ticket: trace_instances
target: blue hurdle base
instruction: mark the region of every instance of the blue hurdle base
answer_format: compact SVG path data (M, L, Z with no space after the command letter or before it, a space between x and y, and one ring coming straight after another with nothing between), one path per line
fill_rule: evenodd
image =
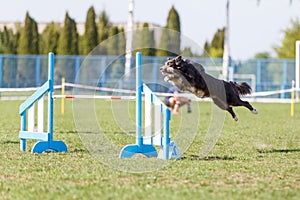
M150 145L144 145L130 144L132 145L127 145L124 147L122 149L120 153L119 158L129 158L135 155L136 154L142 154L148 157L157 157L158 155L156 150L154 146Z
M54 140L50 142L48 141L40 141L36 142L32 149L32 153L36 153L53 152L66 152L68 151L67 147L65 143L59 140Z
M174 158L180 160L178 159L182 159L181 158L178 147L175 141L171 141L169 145L168 146L168 147L160 149L160 150L157 157L161 159L168 159L166 158L170 159Z

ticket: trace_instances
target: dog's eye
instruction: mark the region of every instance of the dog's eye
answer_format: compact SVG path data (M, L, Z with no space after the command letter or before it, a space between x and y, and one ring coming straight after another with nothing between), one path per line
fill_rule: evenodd
M170 61L168 61L164 63L166 64L164 65L169 66L170 65Z
M173 60L167 62L167 66L173 66L175 64Z

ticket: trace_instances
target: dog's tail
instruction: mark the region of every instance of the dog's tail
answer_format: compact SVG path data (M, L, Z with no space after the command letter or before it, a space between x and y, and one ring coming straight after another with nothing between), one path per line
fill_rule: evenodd
M235 86L236 86L239 93L241 95L251 94L252 89L251 88L246 82L243 82L239 83L233 82Z

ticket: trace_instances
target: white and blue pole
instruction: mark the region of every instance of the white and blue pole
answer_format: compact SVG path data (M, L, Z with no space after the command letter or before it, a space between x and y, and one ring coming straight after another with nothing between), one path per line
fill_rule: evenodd
M141 52L137 52L136 55L136 143L138 146L142 146L143 145L142 126L142 94L143 90L142 73L142 56Z
M137 51L136 56L136 144L132 144L124 146L122 149L119 156L121 158L129 158L138 153L142 154L148 157L157 157L157 152L154 146L148 144L144 144L143 140L142 129L142 94L144 86L143 82L142 81L142 53Z
M20 106L19 114L21 115L21 129L19 133L20 143L20 150L25 152L26 148L26 140L29 139L33 140L37 140L37 141L32 148L32 153L42 153L46 151L64 152L68 152L66 144L62 141L58 140L53 140L53 117L54 111L53 99L54 85L54 53L49 53L48 60L48 80L33 94L23 103ZM27 130L28 128L26 122L26 114L33 105L40 100L43 100L44 95L48 92L48 127L47 132L44 132L43 129L38 127L38 131L32 130ZM42 116L41 123L43 123L43 115L44 109L43 111L44 106L41 106L39 112ZM30 123L34 123L34 117Z
M161 101L150 89L147 85L143 83L142 78L142 53L137 51L136 56L136 144L132 144L124 146L122 149L119 156L121 158L129 158L138 153L144 155L148 157L156 157L164 159L174 158L180 159L180 155L176 143L170 141L169 132L170 130L169 123L171 116L169 108L165 105ZM155 119L158 120L162 119L159 117L156 119L157 116L162 114L163 111L164 115L164 138L161 138L160 144L161 146L161 153L158 154L155 148L153 143L153 139L151 129L149 135L145 132L146 138L151 137L151 142L147 144L147 139L144 140L142 126L142 120L143 116L142 109L142 93L145 93L145 98L152 98L150 103L161 106L159 112L155 113L156 116ZM146 122L148 118L145 117L145 125L151 127L152 119L150 119L150 123ZM161 123L156 121L155 126ZM146 112L150 112L145 107ZM171 145L173 150L170 151ZM144 106L147 107L148 103ZM149 99L145 99L148 101L149 103ZM144 113L145 115L150 113ZM154 127L155 129L158 127Z
M53 102L53 98L54 82L54 53L50 52L52 53L49 53L48 64L48 76L49 84L48 101L48 133L49 133L48 137L49 145L49 149L52 145L51 143L53 140L53 114L54 116L53 109L54 111Z

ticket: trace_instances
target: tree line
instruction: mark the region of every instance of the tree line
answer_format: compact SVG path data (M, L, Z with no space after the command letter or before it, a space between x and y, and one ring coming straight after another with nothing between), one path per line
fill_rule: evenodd
M86 55L100 43L120 33L124 33L124 28L120 28L116 26L110 21L107 13L103 11L97 16L92 5L87 11L85 25L85 31L83 35L79 35L76 26L75 20L66 11L64 22L62 28L60 23L51 22L47 25L43 32L39 34L37 23L27 11L25 18L24 27L16 26L16 33L6 27L0 32L0 54L24 54L28 55L35 54L46 54L51 51L59 55ZM217 58L221 58L223 54L224 39L225 27L216 30L211 41L206 41L203 47L203 53L200 55L195 55L189 47L180 48L180 37L181 27L179 14L173 5L169 11L165 26L157 42L154 35L154 31L150 29L148 23L143 23L141 31L135 36L134 48L141 47L157 47L155 48L148 48L138 49L146 56L173 56L180 53L184 56L196 56ZM294 46L296 40L300 38L300 24L298 20L291 20L291 26L283 30L284 38L279 45L272 48L276 54L278 58L294 58ZM118 37L117 41L113 40L107 42L105 48L100 48L98 54L113 55L122 55L125 51L126 38L124 37ZM269 52L260 52L255 55L256 58L266 58L271 57ZM174 32L167 31L174 30Z
M105 11L102 11L99 16L97 16L93 6L88 9L85 24L85 31L83 35L79 35L76 26L75 20L66 12L62 28L59 23L52 22L47 25L43 32L39 34L37 22L32 18L28 12L26 13L24 25L23 27L20 26L16 28L16 33L6 27L0 32L0 53L5 54L24 54L28 55L37 54L46 54L51 51L59 55L85 55L92 51L98 44L108 39L109 38L124 32L124 28L120 28L113 25ZM126 37L118 37L118 41L108 41L105 48L101 48L99 54L116 55L123 54L125 51ZM139 46L152 46L155 44L155 40L153 31L149 29L149 24L145 22L142 26L141 36L135 36L136 41L134 42ZM169 12L166 27L175 31L180 32L180 23L179 14L173 6ZM161 41L160 47L163 49L169 49L171 45L175 46L174 52L180 52L180 37L162 33L161 39L167 39L167 41L173 41L172 43L163 41ZM144 55L153 56L157 55L162 56L170 55L170 53L165 51L158 51L154 48L146 48L141 50Z
M109 37L124 31L124 30L114 26L110 23L107 15L104 10L99 16L98 23L96 23L96 15L93 7L90 7L87 13L85 25L85 31L83 35L79 35L76 26L75 20L66 12L62 28L59 23L53 22L49 23L41 34L38 33L37 22L32 18L28 12L26 13L24 25L23 27L18 27L15 34L14 32L6 27L0 32L0 53L5 54L24 54L28 55L35 54L46 54L50 51L60 55L76 55L81 54L83 55L88 53L101 42L105 40ZM108 54L112 54L116 52L108 48Z
M104 9L97 17L93 5L87 10L85 25L85 31L83 35L79 35L76 26L75 20L66 12L62 28L60 23L52 22L48 24L41 34L39 34L37 23L27 11L23 28L19 25L16 29L16 33L6 27L0 32L0 54L24 54L28 55L35 54L46 54L51 51L59 55L85 55L92 51L98 44L120 33L124 33L124 28L120 28L114 25L109 19L109 17ZM139 50L146 56L173 56L179 54L186 56L199 56L206 57L210 55L212 57L222 57L224 38L224 28L217 30L211 42L206 42L203 48L205 50L202 55L195 55L189 47L180 48L180 34L181 30L180 17L173 5L169 11L165 26L160 35L159 41L155 38L154 31L150 29L148 23L143 23L139 29L141 30L135 32L134 39L134 44L133 48ZM99 48L97 53L103 55L124 55L126 42L125 34L121 34L115 40L108 40L104 48ZM154 48L145 48L139 49L139 47L156 47Z

